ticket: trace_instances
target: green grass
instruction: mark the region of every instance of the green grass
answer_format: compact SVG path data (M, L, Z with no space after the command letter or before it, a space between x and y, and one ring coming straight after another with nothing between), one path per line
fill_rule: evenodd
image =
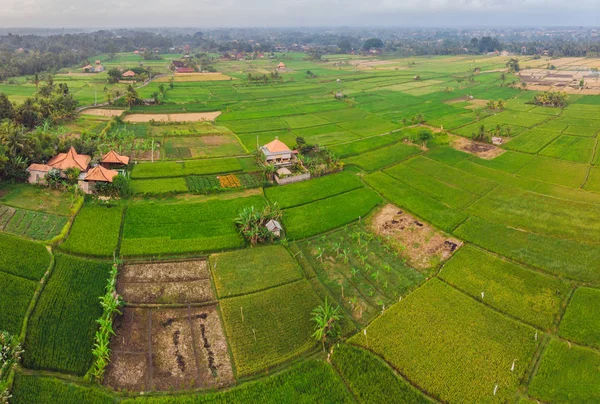
M593 156L597 140L593 138L587 138L565 135L561 135L543 149L541 150L540 155L581 163L590 163Z
M344 160L345 164L350 165L355 165L367 171L374 171L404 160L409 157L422 151L416 146L403 143L398 143L390 146L383 147L357 156L351 157Z
M104 292L111 263L87 260L59 254L56 258L55 267L51 276L41 295L29 320L24 347L23 363L27 368L51 370L83 376L91 365L93 360L92 351L94 335L98 326L96 320L103 314L99 299Z
M443 146L432 149L425 153L425 156L431 159L438 161L447 165L453 166L459 162L468 158L472 156L471 154L457 150L449 146Z
M188 203L166 204L142 203L129 206L125 217L121 247L121 253L126 256L176 254L217 251L232 248L238 248L244 246L244 240L239 234L234 222L241 209L248 206L254 206L260 209L264 204L264 200L261 196L225 200L213 200L202 203Z
M437 179L445 183L477 195L483 195L488 192L496 186L494 182L468 173L446 165L437 161L420 156L417 156L408 160L403 164Z
M313 348L316 343L312 336L313 328L311 317L311 311L318 306L320 302L307 280L303 280L260 292L221 300L220 304L225 328L238 376L246 376L264 371L271 367L291 359Z
M594 167L590 169L590 170L588 178L585 184L584 189L591 191L598 192L600 192L600 167Z
M300 279L302 274L296 262L284 247L278 245L252 248L210 256L214 282L218 296L222 298L250 293L266 289Z
M600 242L600 211L597 205L571 201L565 204L565 200L546 196L531 192L516 189L504 186L500 186L472 205L467 209L470 213L494 222L547 235L580 240L584 242Z
M504 171L510 173L514 173L532 160L534 156L527 154L510 151L506 151L506 152L490 160L483 159L476 157L470 158L469 161L492 169Z
M332 357L332 362L360 403L429 403L434 401L428 399L419 391L395 373L393 369L382 360L366 350L345 344L341 344L335 347Z
M13 335L19 335L21 331L21 326L31 300L38 284L34 281L6 273L0 271L0 289L6 293L5 298L0 299L0 330L7 331Z
M332 229L339 227L365 216L376 206L382 202L381 198L376 194L370 190L365 188L360 188L348 192L285 210L283 218L287 236L292 239L301 239L325 232Z
M545 157L537 157L515 173L517 175L566 186L577 188L582 185L586 176L588 169L588 165L558 160Z
M505 144L505 148L516 151L530 153L537 153L560 135L560 133L541 130L539 129L532 129L528 131L520 134Z
M182 193L188 191L185 178L161 178L159 179L133 180L131 183L133 190L135 194L149 195L153 194L174 193Z
M71 193L53 189L26 184L14 184L2 183L0 186L0 194L6 193L0 199L0 203L19 208L43 212L56 215L69 216L71 213Z
M445 281L486 304L506 313L543 329L550 329L559 315L563 303L569 294L570 288L568 284L557 279L523 267L466 244L444 265L439 276Z
M336 145L329 148L336 156L343 158L358 155L399 141L390 135L385 135L383 136L378 136Z
M600 290L582 287L576 290L560 323L559 335L564 338L586 345L596 348L600 348Z
M478 199L478 196L469 192L442 182L430 176L401 163L384 170L385 173L413 188L418 190L431 197L455 209L461 209L470 205Z
M131 175L132 179L164 178L175 177L180 177L190 175L200 175L224 173L242 171L242 168L237 158L221 158L217 159L193 160L187 160L183 162L169 162L141 163L136 165Z
M349 342L365 347L379 355L409 379L442 401L457 402L505 402L514 396L527 369L528 364L536 349L537 344L534 340L535 329L505 317L476 302L450 286L434 278L387 311L367 327L366 334L360 333L351 338ZM514 360L516 369L510 371ZM492 395L497 384L497 395Z
M333 174L305 181L282 186L269 187L265 189L265 196L272 202L276 202L282 208L287 208L313 202L322 199L363 187L363 184L359 177L349 172L343 172L338 174Z
M67 382L63 380L54 378L35 375L29 375L18 372L15 377L13 386L11 403L22 404L49 402L59 402L65 404L79 404L83 403L94 404L110 404L115 402L114 397L100 390Z
M140 403L159 404L243 403L270 403L274 404L287 403L294 403L311 404L319 402L326 402L347 404L355 401L341 379L331 366L320 360L311 359L296 365L282 372L255 381L251 381L225 391L203 394L196 393L173 396L140 397L124 400L124 404Z
M51 257L45 246L39 243L29 241L5 234L0 233L0 251L3 251L0 255L0 271L31 280L39 281L47 270L51 261Z
M528 391L531 396L547 402L558 403L594 403L600 401L600 373L598 369L600 365L600 354L586 348L575 346L570 347L567 343L553 339L549 344L543 355L538 369L533 379L530 383Z
M453 209L415 189L381 172L377 172L364 177L366 183L394 204L407 210L432 224L437 227L445 231L450 231L468 217L465 213Z
M60 249L67 252L82 255L104 257L112 257L118 246L123 210L122 206L108 206L86 204L82 208L75 219L67 239L64 243L60 245Z
M600 274L594 269L600 267L600 246L567 240L563 240L552 237L521 231L498 224L492 223L476 217L471 217L454 231L457 236L480 246L486 249L510 258L516 261L537 267L559 276L585 282L600 283Z

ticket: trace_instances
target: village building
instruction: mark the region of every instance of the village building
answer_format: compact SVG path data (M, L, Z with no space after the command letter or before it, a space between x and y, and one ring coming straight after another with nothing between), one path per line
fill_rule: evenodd
M195 73L195 69L187 67L180 67L182 68L178 68L174 71L178 74Z
M101 163L100 163L104 168L111 169L124 169L128 165L130 160L129 157L121 155L112 150L102 156Z
M289 166L293 164L296 160L295 153L284 143L277 138L269 143L261 147L261 151L265 157L268 164L271 164L277 167Z
M105 71L105 68L100 64L99 64L94 68L94 72L99 73Z
M131 70L125 71L122 75L123 78L134 78L136 75L136 73Z
M175 69L186 67L185 66L183 61L179 61L175 60L177 61L172 61L172 67Z
M46 176L51 170L55 169L59 171L61 177L66 178L66 170L71 169L78 169L80 172L78 179L78 186L86 193L93 193L98 182L112 182L115 176L119 174L119 170L124 170L129 163L129 157L120 155L114 151L110 151L103 156L100 164L90 168L91 157L87 155L78 154L72 146L66 153L60 153L49 160L47 164L31 164L27 169L29 176L28 182L32 184L46 184Z
M78 184L80 188L84 193L89 194L94 193L97 183L102 182L107 182L112 183L114 178L119 174L118 171L113 170L105 168L101 165L97 165L91 169L80 177Z
M46 174L53 169L57 169L64 178L66 169L76 168L82 172L87 171L91 157L87 155L78 154L72 146L67 153L60 153L49 160L47 164L31 164L27 169L29 176L28 182L32 184L44 183Z
M276 220L272 219L271 220L267 222L265 226L269 232L271 232L274 236L278 238L281 237L281 233L283 229L282 225Z
M280 70L286 69L286 65L282 62L281 62L277 65L277 69Z

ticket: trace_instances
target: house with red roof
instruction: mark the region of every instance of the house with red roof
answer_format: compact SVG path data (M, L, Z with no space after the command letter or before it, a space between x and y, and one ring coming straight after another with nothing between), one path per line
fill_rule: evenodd
M267 163L271 164L278 167L288 166L293 164L296 160L295 152L290 149L286 144L281 141L276 137L274 140L261 147L261 151L265 157Z
M46 184L46 176L51 170L55 169L59 172L61 177L66 178L66 170L73 169L79 170L80 174L78 180L79 187L86 193L94 193L95 185L99 182L112 182L114 178L119 172L111 168L123 168L129 164L129 157L120 155L114 151L110 151L103 156L100 164L90 168L91 156L76 153L75 147L71 147L66 153L60 153L52 158L45 164L31 164L27 169L29 176L28 182L32 184Z

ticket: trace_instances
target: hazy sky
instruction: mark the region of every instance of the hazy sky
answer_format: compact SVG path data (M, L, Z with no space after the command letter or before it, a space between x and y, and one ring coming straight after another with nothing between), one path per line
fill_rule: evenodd
M220 27L301 26L345 26L349 25L372 26L382 25L445 26L547 26L567 25L572 26L600 26L600 0L337 0L94 0L0 0L0 27L147 27L154 26Z

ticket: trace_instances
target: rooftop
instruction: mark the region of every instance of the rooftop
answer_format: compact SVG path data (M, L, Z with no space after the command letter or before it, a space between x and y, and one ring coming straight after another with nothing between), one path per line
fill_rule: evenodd
M65 170L71 168L77 168L83 171L85 171L88 167L91 157L87 155L78 154L74 148L75 147L71 147L67 153L60 153L52 158L48 161L48 165L54 168L61 170Z
M102 165L97 165L87 172L84 178L87 181L89 181L112 182L114 177L118 175L118 171L107 169L101 166Z

